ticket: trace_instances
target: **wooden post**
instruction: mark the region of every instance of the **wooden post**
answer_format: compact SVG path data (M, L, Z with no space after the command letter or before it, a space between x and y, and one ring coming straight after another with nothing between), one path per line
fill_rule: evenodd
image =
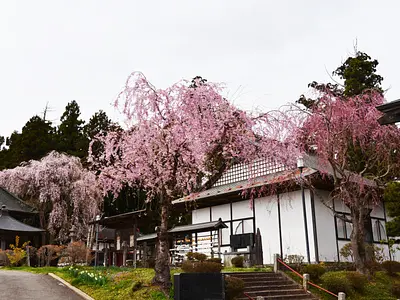
M143 244L143 258L142 258L144 262L145 267L148 267L148 259L147 254L148 256L148 249L146 240Z
M274 254L274 272L277 273L279 269L278 261L279 255L280 254Z
M123 266L126 267L127 253L128 251L127 242L125 241L122 242L123 252Z
M137 262L137 220L135 217L133 229L134 230L133 235L134 235L133 240L134 238L133 245L133 267L136 268Z
M115 250L114 248L113 254L113 258L112 265L115 266L117 265L117 252L116 254Z
M218 258L221 258L221 251L222 235L222 229L218 229Z
M29 246L26 246L26 250L27 260L27 266L30 267L31 266L30 261L30 255Z
M108 247L106 243L103 245L105 246L104 249L104 266L107 267L108 267L108 256L109 254L108 255L109 250L108 252Z
M310 275L308 274L303 274L303 287L306 292L308 289L308 282L310 278Z

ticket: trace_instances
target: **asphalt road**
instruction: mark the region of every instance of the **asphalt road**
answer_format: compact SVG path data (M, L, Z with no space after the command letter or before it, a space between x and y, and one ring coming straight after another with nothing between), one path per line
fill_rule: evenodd
M47 275L39 274L34 274L26 272L18 271L0 270L0 300L11 300L80 300L84 299L61 283Z

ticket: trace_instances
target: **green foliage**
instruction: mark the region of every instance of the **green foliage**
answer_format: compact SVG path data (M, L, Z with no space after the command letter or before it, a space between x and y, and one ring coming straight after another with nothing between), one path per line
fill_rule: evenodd
M76 101L72 101L68 103L63 114L60 119L61 123L58 128L57 135L58 143L57 150L61 152L65 152L71 155L76 156L81 158L86 157L88 150L89 141L85 138L83 131L84 121L80 119L80 110L79 106Z
M349 261L353 261L353 253L351 243L346 243L340 250L340 255L345 258L345 259Z
M136 292L138 290L143 286L143 282L141 281L133 281L131 287L132 292Z
M345 292L343 293L350 294L352 291L352 287L348 279L347 280L346 272L328 272L321 276L321 280L325 288L334 293Z
M243 280L242 279L231 276L225 276L225 295L227 300L232 300L242 295L244 290L244 286L245 284Z
M385 261L381 263L382 268L386 271L389 276L393 276L400 272L400 262L394 261Z
M11 250L6 251L7 256L9 260L11 266L20 266L25 262L26 254L25 247L30 243L29 241L24 243L20 248L19 245L19 236L15 236L15 244L10 244L10 248Z
M10 266L10 262L8 257L6 251L2 251L0 248L0 266L8 266L6 267Z
M386 222L387 236L400 236L400 182L391 182L385 187L384 194L384 199L388 215L394 219L390 221Z
M351 286L355 291L359 292L363 292L368 281L368 278L364 275L358 272L354 271L348 271L346 274L346 276L351 285Z
M302 266L301 271L302 274L308 274L310 275L310 279L312 282L316 282L319 281L320 277L326 272L326 268L321 264L309 264Z
M372 60L370 56L363 52L357 51L354 57L348 57L344 63L333 72L333 75L337 75L344 80L344 87L345 85L344 94L346 96L351 96L358 95L362 93L368 89L375 89L383 93L381 86L382 79L384 78L376 73L376 69L379 63L376 59Z
M91 272L87 270L82 270L72 267L68 267L68 272L74 279L72 282L73 285L82 284L97 285L102 286L106 284L108 280L108 278L98 272Z
M222 259L220 258L210 258L208 259L207 260L207 261L221 264L222 263Z
M392 287L391 288L391 293L398 298L400 297L400 283L393 283Z
M231 259L231 263L236 267L239 268L243 268L244 262L244 257L242 256L237 256Z
M334 293L344 292L349 295L355 292L362 293L364 290L368 282L368 280L366 276L358 272L354 271L341 271L337 272L328 272L321 276L321 280L325 288Z
M188 260L201 261L205 261L207 259L207 255L202 253L196 252L188 252L186 256L187 256Z
M182 267L181 267L184 272L189 273L220 273L222 269L222 265L219 263L212 262L208 261L195 261L187 260L183 262Z

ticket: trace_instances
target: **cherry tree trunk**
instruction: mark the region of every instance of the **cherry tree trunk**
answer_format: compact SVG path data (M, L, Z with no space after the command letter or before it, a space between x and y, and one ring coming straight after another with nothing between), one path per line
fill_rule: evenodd
M170 202L164 197L166 196L161 196L160 203L161 201L161 224L158 229L157 236L156 252L155 269L155 276L153 279L153 284L158 285L165 291L169 290L171 283L170 278L169 255L168 227L168 219Z
M363 274L368 274L368 257L366 249L365 232L364 226L367 215L367 210L362 207L355 207L351 209L351 215L353 226L351 237L351 243L354 261L357 271Z

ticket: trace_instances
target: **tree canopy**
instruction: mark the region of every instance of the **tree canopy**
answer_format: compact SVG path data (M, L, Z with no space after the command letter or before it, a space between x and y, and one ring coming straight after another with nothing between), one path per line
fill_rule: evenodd
M5 170L0 172L0 185L13 193L26 200L31 204L39 211L41 220L41 226L47 229L57 238L62 241L66 240L71 226L75 225L77 229L77 233L79 237L85 237L88 222L93 219L98 212L102 201L102 194L96 179L95 175L83 168L79 158L59 153L53 151L39 161L32 160L21 166L11 169Z

